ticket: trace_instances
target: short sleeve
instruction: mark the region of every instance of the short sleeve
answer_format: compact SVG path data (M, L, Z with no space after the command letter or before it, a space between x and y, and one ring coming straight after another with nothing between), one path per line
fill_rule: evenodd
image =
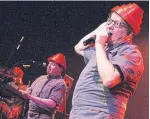
M64 83L58 83L52 90L50 94L49 98L55 101L57 105L60 104L60 103L62 100L65 94L66 88Z
M95 47L88 47L90 48L86 48L84 51L84 61L86 65L90 59L91 59L93 54L95 54Z
M142 75L142 74L144 70L143 59L141 54L137 47L125 47L121 49L120 49L117 54L117 55L114 56L111 60L112 64L120 68L116 68L120 70L122 70L118 72L122 72L123 76L122 79L123 77L122 81L124 81L128 79L132 79L131 80L138 76Z

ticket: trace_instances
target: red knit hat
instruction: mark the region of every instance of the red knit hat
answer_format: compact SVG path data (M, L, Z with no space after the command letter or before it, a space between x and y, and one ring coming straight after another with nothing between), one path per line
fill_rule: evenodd
M141 28L140 27L142 23L143 13L144 13L143 11L137 4L133 3L131 4L124 5L118 6L117 6L111 9L112 12L116 12L121 17L130 25L133 30L134 30L136 36L138 33L139 33Z
M65 70L66 68L66 59L64 55L60 53L57 54L52 56L47 59L48 62L53 61L57 63L63 67Z

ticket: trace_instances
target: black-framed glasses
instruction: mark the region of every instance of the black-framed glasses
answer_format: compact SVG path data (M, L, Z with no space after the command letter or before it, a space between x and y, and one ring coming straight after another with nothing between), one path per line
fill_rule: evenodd
M126 23L112 20L110 17L107 19L107 25L109 25L113 23L113 24L116 28L120 28L125 27L123 28L128 28L128 25Z

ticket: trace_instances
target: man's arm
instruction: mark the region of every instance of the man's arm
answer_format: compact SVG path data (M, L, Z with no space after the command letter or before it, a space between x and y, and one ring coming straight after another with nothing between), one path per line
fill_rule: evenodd
M98 31L97 32L95 46L96 50L96 54L97 64L98 70L100 77L101 78L103 83L106 87L111 88L115 86L121 82L120 75L120 74L116 68L111 63L107 58L105 48L104 48L106 41L107 43L108 38L108 34L106 30L106 24L102 24L102 26L100 26Z
M34 96L30 95L27 91L20 90L20 92L24 95L30 100L31 100L36 103L44 107L53 109L54 108L56 107L56 102L51 99L45 99Z
M45 99L37 97L30 95L29 94L28 99L29 99L42 106L43 107L51 108L52 109L56 107L56 102L51 99Z
M111 63L107 58L105 50L103 45L102 45L98 43L97 42L95 46L96 48L96 53L97 65L99 74L102 80L104 85L109 88L111 88L115 86L121 82L120 75L120 74L116 68Z
M96 36L95 31L96 30L93 31L82 38L78 43L79 44L76 44L74 48L76 52L77 53L82 56L84 56L84 51L82 51L90 46L91 45L88 45L84 46L83 42L91 38L94 38L95 40L95 34Z

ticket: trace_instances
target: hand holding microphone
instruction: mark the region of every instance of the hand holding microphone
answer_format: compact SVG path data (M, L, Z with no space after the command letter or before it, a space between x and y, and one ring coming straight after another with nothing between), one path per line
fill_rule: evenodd
M96 41L95 39L96 44L102 44L100 45L105 46L105 42L106 43L108 39L110 34L108 34L107 29L107 23L105 22L101 24L98 28L96 32Z
M89 39L88 39L83 42L84 46L88 45L92 43L94 44L95 43L95 39L91 38Z
M102 44L105 44L108 38L109 37L113 34L110 32L108 32L106 31L107 23L105 22L103 23L97 28L95 33L96 35L96 39L92 38L85 40L83 43L84 46L90 45L94 46L92 45L96 43L95 42Z
M95 39L93 38L89 38L91 39L88 39L83 42L84 46L91 44L95 44ZM111 36L113 34L110 32L109 31L108 36Z

